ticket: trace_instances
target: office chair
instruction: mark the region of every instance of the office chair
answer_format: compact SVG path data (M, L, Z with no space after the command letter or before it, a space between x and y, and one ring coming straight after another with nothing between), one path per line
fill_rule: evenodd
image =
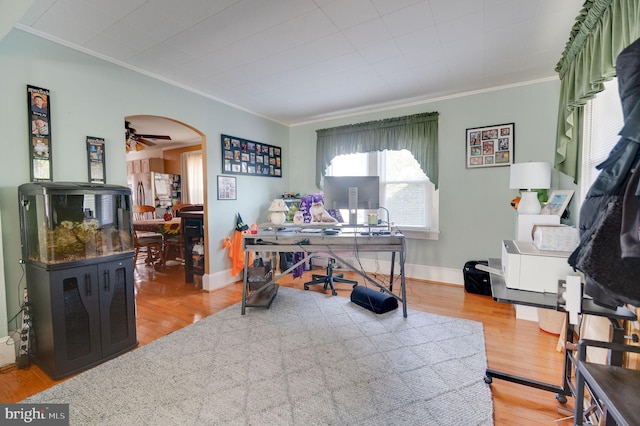
M323 284L323 289L326 291L329 286L331 289L332 295L336 296L337 294L334 283L344 283L351 284L354 288L358 285L357 281L345 279L342 273L334 274L333 271L337 261L329 256L326 271L326 275L316 274L312 274L312 280L304 284L304 289L308 290L310 285ZM313 222L313 218L311 214L312 205L321 203L324 208L324 198L323 194L309 194L301 200L300 209L303 213L306 222ZM337 210L327 210L323 208L325 214L330 215L338 224L343 221L339 211Z
M344 278L342 273L334 274L333 271L336 261L334 258L328 258L328 261L326 271L326 275L316 274L312 274L312 280L308 282L304 283L304 289L308 290L310 285L323 284L323 289L326 291L329 286L333 296L336 296L337 294L334 283L342 283L351 284L353 289L358 285L357 281Z

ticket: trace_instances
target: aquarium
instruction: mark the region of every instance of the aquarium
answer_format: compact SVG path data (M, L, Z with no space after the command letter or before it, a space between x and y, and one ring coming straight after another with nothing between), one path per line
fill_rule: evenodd
M21 237L23 260L48 264L72 262L127 252L133 252L131 191L128 187L108 184L35 182L21 185L19 191Z

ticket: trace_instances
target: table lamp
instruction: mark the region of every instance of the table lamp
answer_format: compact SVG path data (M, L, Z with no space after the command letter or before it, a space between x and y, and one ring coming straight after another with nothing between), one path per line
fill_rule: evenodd
M286 204L283 199L274 199L268 209L268 211L272 212L269 218L270 222L276 225L280 225L285 223L286 217L285 213L289 210Z
M538 193L531 189L550 189L551 164L544 162L527 162L525 163L515 163L510 166L510 189L527 190L521 192L521 198L517 210L519 214L539 214L541 211L541 206L538 197Z

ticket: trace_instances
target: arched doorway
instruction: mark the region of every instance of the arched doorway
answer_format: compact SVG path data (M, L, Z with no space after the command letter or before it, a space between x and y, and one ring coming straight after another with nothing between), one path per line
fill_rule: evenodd
M194 152L200 151L202 162L201 182L192 182L191 188L198 186L201 193L199 197L195 197L181 191L177 198L175 193L171 193L171 203L182 202L189 202L193 204L202 204L204 211L204 245L208 248L207 194L206 135L196 128L180 121L167 117L148 115L131 115L125 117L125 143L124 147L127 151L127 168L128 182L130 182L130 176L136 173L157 171L164 174L179 175L182 187L182 178L185 174L185 157L193 157ZM209 258L205 255L205 275L209 270Z

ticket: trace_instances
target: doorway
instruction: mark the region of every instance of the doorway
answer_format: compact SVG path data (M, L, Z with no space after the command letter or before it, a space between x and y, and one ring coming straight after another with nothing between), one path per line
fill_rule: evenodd
M206 136L198 129L180 121L167 117L148 115L131 115L125 117L125 148L127 152L127 178L130 188L133 184L133 175L153 172L166 175L178 176L179 186L179 191L175 191L173 184L171 195L161 201L155 197L145 196L152 199L145 201L157 206L157 217L161 217L163 209L169 211L169 207L178 203L193 201L189 204L203 204L204 247L208 247L207 198ZM186 158L194 159L196 151L201 153L202 168L201 173L194 173L202 181L185 185L192 195L182 193L182 179L185 174L184 168L187 163ZM209 273L209 258L205 255L204 274ZM134 190L134 204L142 204L136 200Z

